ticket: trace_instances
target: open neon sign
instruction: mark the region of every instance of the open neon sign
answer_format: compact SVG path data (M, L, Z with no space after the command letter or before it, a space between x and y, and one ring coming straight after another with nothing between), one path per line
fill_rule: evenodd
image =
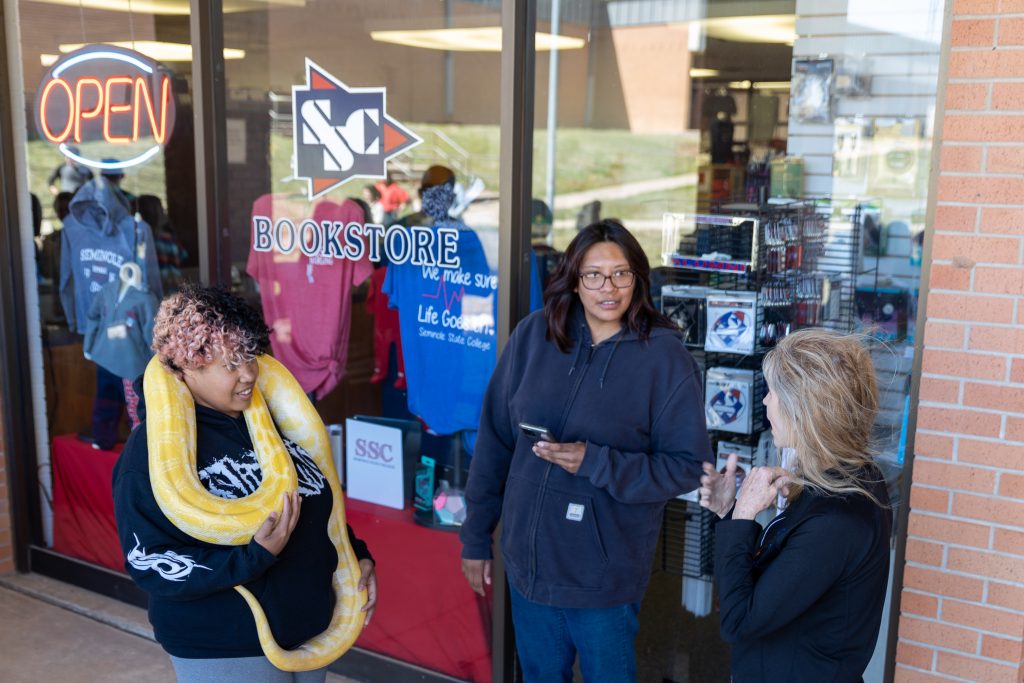
M125 168L143 163L157 154L167 142L173 130L175 107L171 73L165 67L137 52L110 45L92 45L64 56L47 71L37 92L36 107L37 129L42 137L59 148L63 154L82 164L103 170ZM77 152L75 145L91 142L106 142L104 157L121 157L126 150L132 157L114 162L98 160Z

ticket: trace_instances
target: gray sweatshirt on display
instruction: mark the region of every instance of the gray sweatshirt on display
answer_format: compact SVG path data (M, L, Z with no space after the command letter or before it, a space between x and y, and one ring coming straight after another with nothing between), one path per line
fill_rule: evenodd
M120 293L121 282L115 280L100 289L89 311L85 331L84 350L87 357L117 376L133 380L144 372L146 365L154 353L149 348L152 342L154 321L159 301L150 291L126 285L123 297Z
M97 294L105 284L118 281L120 266L127 261L134 261L140 265L150 292L159 299L162 293L158 264L150 226L132 216L115 189L101 176L82 186L71 201L69 214L65 220L61 235L60 296L70 331L85 333L88 312Z

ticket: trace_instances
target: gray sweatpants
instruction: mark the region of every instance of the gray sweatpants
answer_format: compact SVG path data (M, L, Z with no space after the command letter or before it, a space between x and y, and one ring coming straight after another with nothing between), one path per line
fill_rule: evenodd
M223 658L217 659L187 659L170 656L171 661L176 673L178 683L325 683L327 669L323 668L306 672L284 672L273 666L266 657Z

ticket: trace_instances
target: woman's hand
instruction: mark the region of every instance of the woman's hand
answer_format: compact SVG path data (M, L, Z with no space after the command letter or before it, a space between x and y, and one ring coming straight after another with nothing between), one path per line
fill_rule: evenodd
M754 467L746 477L738 493L732 519L745 519L752 520L757 514L771 506L776 501L779 494L788 495L789 473L782 468Z
M582 442L568 443L554 443L543 441L539 441L533 445L533 452L539 457L561 467L571 474L576 474L582 462L585 455L586 444Z
M361 611L366 613L364 623L364 627L368 626L374 613L377 600L377 578L375 572L375 565L373 561L368 559L363 559L358 561L361 573L358 585L359 590L367 589L367 601L361 609Z
M731 454L728 458L724 473L717 472L713 463L703 463L704 475L700 478L699 501L700 506L712 510L720 517L724 517L732 507L736 497L736 480L737 454Z
M474 592L481 596L485 596L484 584L490 585L492 580L491 576L492 566L492 560L461 559L462 571Z
M266 550L275 556L279 555L286 545L298 521L301 505L301 495L297 491L290 493L284 493L284 500L283 509L280 514L275 511L271 513L254 536L254 540Z

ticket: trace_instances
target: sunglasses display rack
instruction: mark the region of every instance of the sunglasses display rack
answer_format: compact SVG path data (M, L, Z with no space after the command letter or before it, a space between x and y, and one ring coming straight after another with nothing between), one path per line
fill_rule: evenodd
M665 214L663 218L663 266L655 272L661 311L683 331L686 343L704 371L704 405L712 447L717 451L751 453L753 466L763 464L774 458L774 449L763 402L768 389L761 370L764 355L787 334L804 327L821 327L850 332L855 325L855 281L860 240L860 212L847 206L835 207L827 200L815 199L765 205L726 203L711 207L711 214ZM690 580L711 582L714 543L713 526L715 515L699 506L696 491L670 502L664 515L661 568Z

